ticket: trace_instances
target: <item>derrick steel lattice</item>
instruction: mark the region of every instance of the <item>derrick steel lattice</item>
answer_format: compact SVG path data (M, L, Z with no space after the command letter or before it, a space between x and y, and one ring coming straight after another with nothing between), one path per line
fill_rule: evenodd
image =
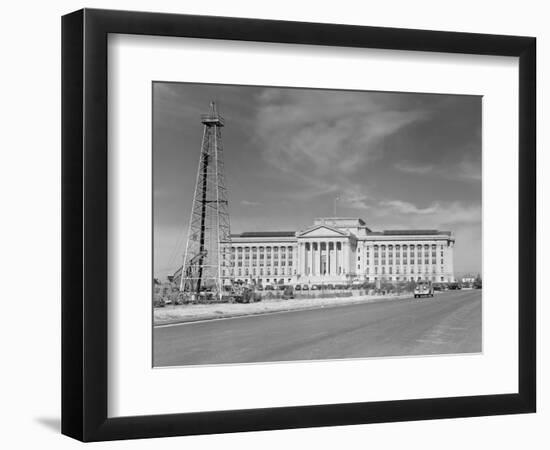
M231 250L230 221L227 187L225 183L223 149L221 134L221 129L224 125L224 119L217 111L215 102L211 102L209 113L201 115L201 121L203 125L203 135L192 208L182 270L180 277L180 292L200 295L204 291L210 292L217 297L221 297L224 284L230 283Z

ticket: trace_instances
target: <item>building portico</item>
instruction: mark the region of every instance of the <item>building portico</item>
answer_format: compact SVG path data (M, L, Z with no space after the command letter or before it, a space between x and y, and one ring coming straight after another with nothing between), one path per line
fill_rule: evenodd
M355 240L351 233L343 231L333 227L325 225L314 225L313 227L296 233L299 259L298 263L301 270L297 277L300 282L308 283L327 282L340 282L345 281L349 274L352 273L350 257L350 245L355 244Z

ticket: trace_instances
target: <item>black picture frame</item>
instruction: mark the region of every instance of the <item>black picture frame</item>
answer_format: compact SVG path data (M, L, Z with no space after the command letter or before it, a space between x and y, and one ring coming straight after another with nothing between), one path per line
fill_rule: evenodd
M536 38L528 37L447 32L234 18L84 9L62 17L62 433L83 441L92 441L342 425L536 412L536 72ZM519 284L521 288L517 293L519 313L519 392L491 395L337 404L108 418L107 345L107 192L107 37L109 33L285 43L489 55L515 56L519 58Z

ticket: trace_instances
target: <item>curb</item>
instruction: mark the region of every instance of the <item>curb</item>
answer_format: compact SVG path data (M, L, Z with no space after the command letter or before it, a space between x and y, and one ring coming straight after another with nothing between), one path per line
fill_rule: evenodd
M340 307L370 303L379 303L396 300L413 299L413 294L412 294L401 297L385 297L354 301L337 304L331 304L299 307L295 308L286 308L269 311L263 311L244 313L232 313L213 316L208 316L184 319L178 319L164 322L153 325L153 328L162 328L163 326L174 325L198 322L204 322L208 321L226 319L247 317L251 317L255 316L298 311L302 311Z

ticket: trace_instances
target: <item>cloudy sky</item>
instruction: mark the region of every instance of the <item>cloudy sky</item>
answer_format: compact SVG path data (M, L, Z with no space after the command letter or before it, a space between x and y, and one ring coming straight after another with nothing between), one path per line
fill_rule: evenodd
M467 96L235 86L155 82L153 86L154 237L154 274L162 278L174 271L181 262L192 201L202 135L200 114L208 112L210 101L215 100L226 122L222 132L225 153L226 181L229 188L232 232L268 230L296 230L310 226L315 217L332 216L337 197L337 215L363 218L371 229L434 228L453 231L456 237L455 274L481 271L481 97Z

